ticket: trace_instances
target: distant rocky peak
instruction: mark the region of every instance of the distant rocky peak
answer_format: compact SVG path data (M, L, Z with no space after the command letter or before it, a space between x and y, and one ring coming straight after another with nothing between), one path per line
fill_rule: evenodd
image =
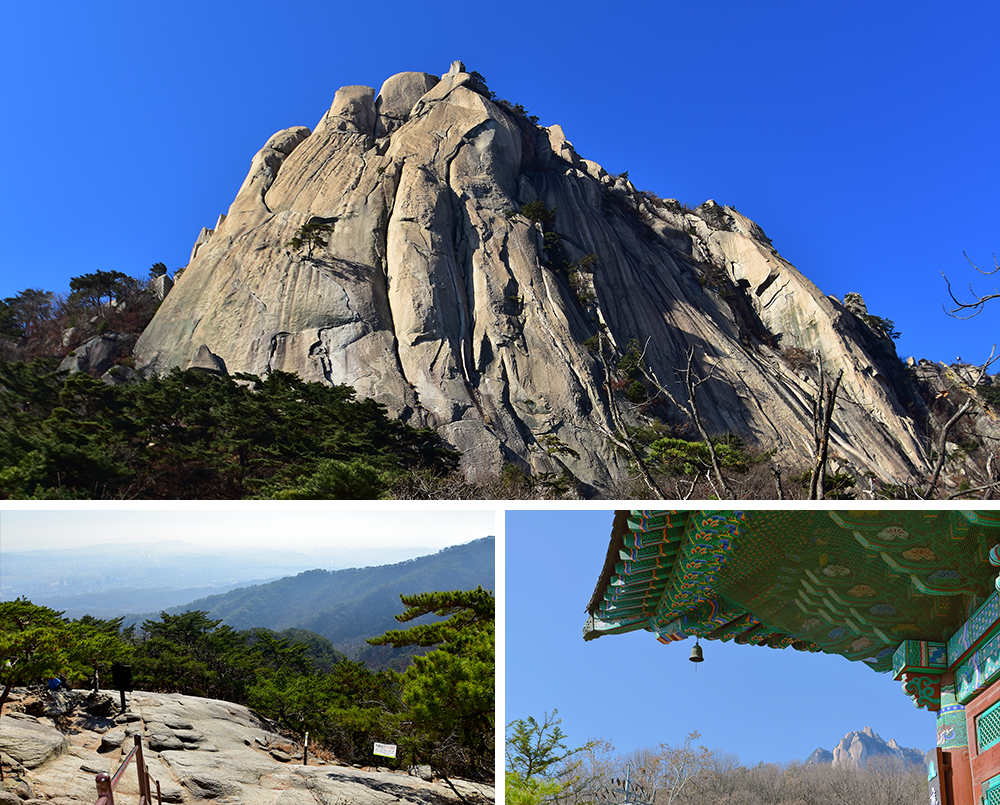
M864 765L874 758L896 758L907 764L923 764L924 754L922 750L902 747L893 739L887 742L880 737L869 725L862 730L849 732L832 751L830 761L835 765L848 765L857 766ZM807 762L827 762L824 760L813 760L813 757L826 750L817 749Z
M833 753L820 747L813 751L813 753L806 759L805 764L809 765L825 763L832 763L833 759Z

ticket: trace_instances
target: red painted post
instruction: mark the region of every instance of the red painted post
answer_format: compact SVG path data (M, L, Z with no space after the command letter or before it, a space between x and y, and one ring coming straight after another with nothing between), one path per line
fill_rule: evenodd
M162 800L161 793L160 784L158 780L155 781L157 796L157 805L162 805Z
M105 799L106 805L114 805L113 792L110 776L106 773L101 773L96 776L95 780L99 799Z
M147 804L150 803L150 795L148 775L142 752L141 735L137 733L134 737L136 749L137 772L140 797L144 799Z

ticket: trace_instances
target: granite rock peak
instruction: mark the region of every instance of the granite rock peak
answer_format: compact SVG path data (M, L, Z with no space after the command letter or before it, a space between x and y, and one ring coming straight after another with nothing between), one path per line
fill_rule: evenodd
M295 372L307 380L349 385L414 426L430 426L463 454L463 471L470 480L492 477L509 463L531 472L569 472L586 493L618 496L629 482L628 458L613 446L616 421L596 343L601 338L620 354L636 343L659 381L681 399L686 393L679 373L690 350L705 382L698 391L701 416L712 433L733 432L762 449L774 449L782 466L805 468L812 452L811 408L818 389L816 356L830 375L844 372L831 436L835 466L888 483L907 483L927 472L930 459L892 341L874 331L851 306L824 294L777 252L760 227L733 208L710 200L696 209L637 190L624 174L615 176L578 154L560 126L540 127L487 90L480 77L457 62L441 77L410 71L387 78L380 89L349 85L337 91L328 111L313 129L298 125L275 133L252 159L248 176L216 228L202 230L188 266L135 346L136 366L148 374L193 366L233 373ZM309 251L288 245L307 223L323 227L325 241ZM675 408L663 417L678 434L691 429L684 414ZM640 403L626 413L641 425L647 413Z
M863 729L847 733L832 751L818 748L807 759L806 764L831 763L835 766L863 766L876 759L883 760L898 761L906 765L924 764L924 752L918 749L901 747L893 738L886 742L869 725Z

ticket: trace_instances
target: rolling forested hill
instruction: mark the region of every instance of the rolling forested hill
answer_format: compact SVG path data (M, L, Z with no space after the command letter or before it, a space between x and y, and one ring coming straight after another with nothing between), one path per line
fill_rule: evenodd
M293 627L311 630L329 639L337 649L357 658L367 659L371 651L363 639L400 627L393 617L403 611L399 596L427 591L483 588L493 590L495 578L495 538L485 537L462 545L446 548L435 554L389 565L331 571L315 569L265 584L251 586L194 601L166 611L174 615L189 610L201 610L237 629L260 627L281 630Z

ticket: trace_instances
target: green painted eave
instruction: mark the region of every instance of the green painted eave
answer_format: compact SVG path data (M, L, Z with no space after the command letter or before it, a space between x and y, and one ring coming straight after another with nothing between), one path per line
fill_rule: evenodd
M665 643L690 637L839 654L883 672L892 668L892 654L903 640L947 641L994 590L998 569L989 564L988 551L1000 541L1000 512L964 510L810 511L635 510L617 512L603 569L589 604L584 639L645 629Z

